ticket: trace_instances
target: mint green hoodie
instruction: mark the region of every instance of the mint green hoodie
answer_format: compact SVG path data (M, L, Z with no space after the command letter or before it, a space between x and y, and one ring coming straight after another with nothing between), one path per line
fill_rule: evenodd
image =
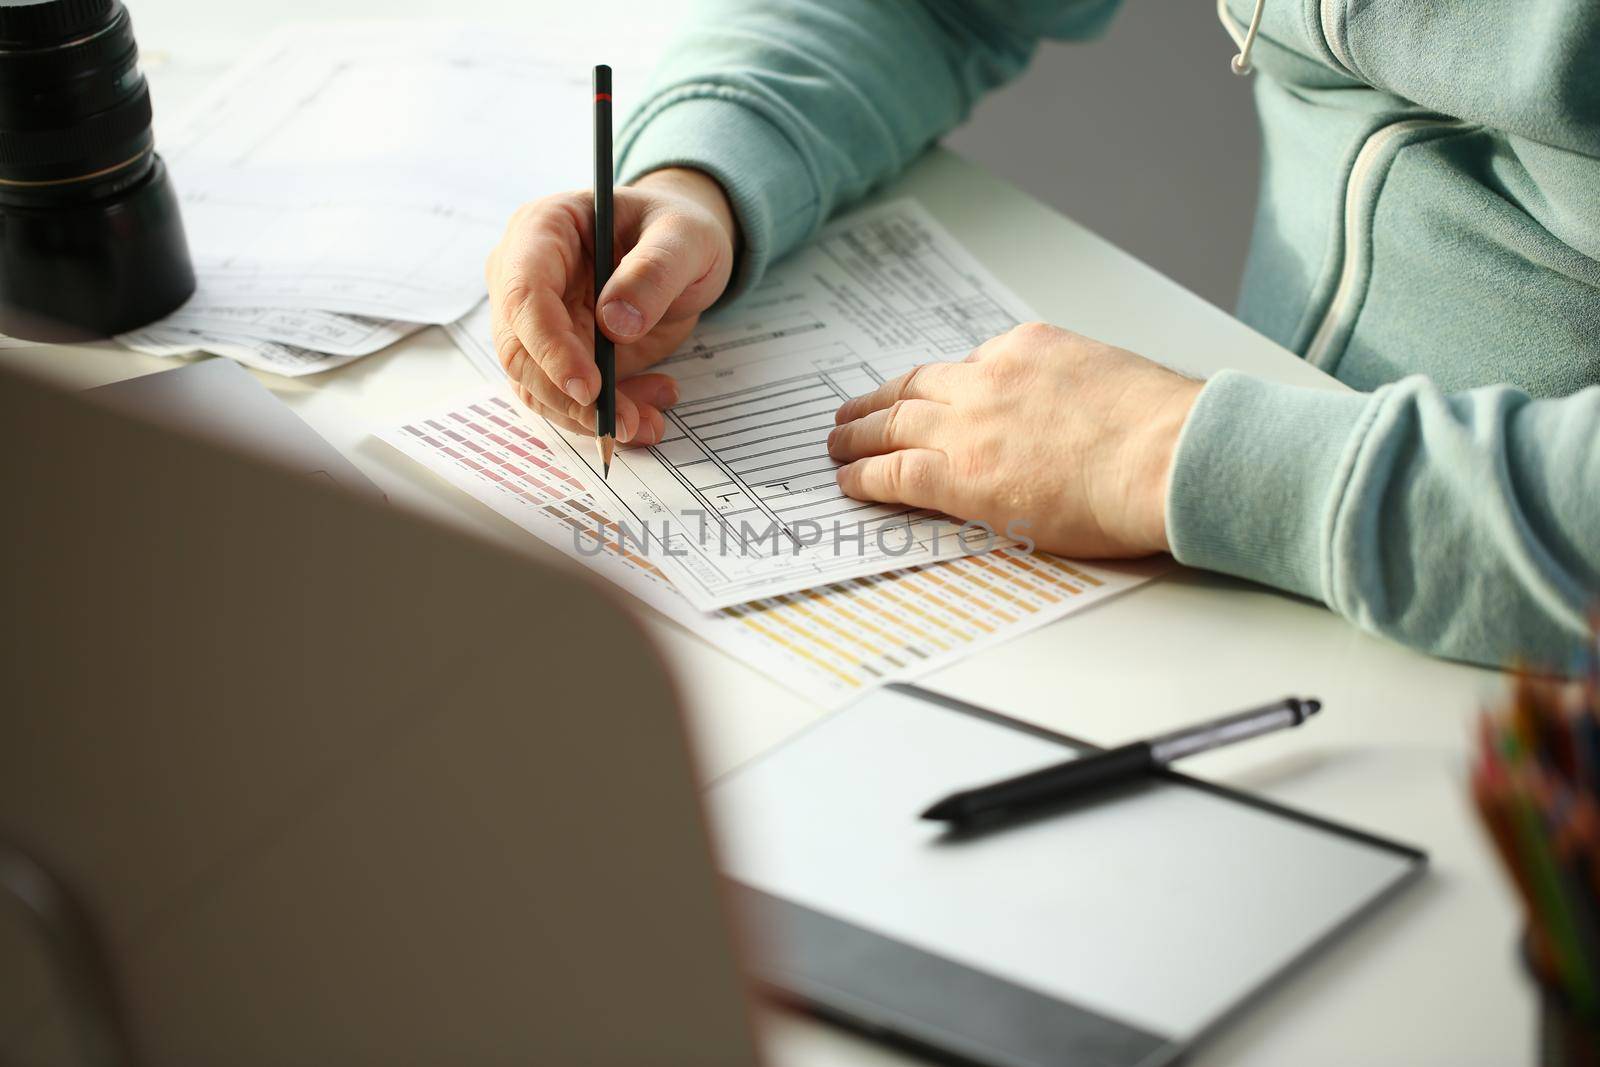
M1600 589L1600 9L1593 0L1490 0L1420 3L1362 0L1268 0L1252 61L1265 150L1261 195L1238 313L1245 322L1360 391L1339 395L1223 372L1208 382L1181 435L1168 498L1168 535L1178 560L1315 597L1365 627L1442 655L1498 665L1523 656L1561 668L1580 642ZM693 165L720 179L734 204L745 242L735 293L816 230L830 214L892 176L965 116L978 95L1019 73L1040 38L1088 38L1104 28L1116 0L751 0L711 6L658 71L653 93L619 137L619 170L624 181L666 165ZM1237 28L1250 21L1250 0L1227 0ZM1231 53L1219 29L1219 62Z

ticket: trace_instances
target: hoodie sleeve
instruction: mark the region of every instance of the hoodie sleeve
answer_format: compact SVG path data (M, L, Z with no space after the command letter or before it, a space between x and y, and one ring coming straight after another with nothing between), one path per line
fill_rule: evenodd
M1024 67L1041 36L1084 37L1102 29L1118 0L856 0L727 0L704 8L655 74L651 92L618 136L618 175L625 182L666 166L694 167L715 177L728 193L743 235L741 261L729 291L732 296L758 279L769 262L806 240L833 212L904 168L917 154L964 118L980 94L1012 78Z
M1600 386L1563 398L1537 400L1503 385L1446 396L1423 377L1410 377L1363 396L1271 383L1236 372L1223 372L1207 383L1180 436L1168 494L1168 533L1174 555L1183 563L1245 577L1318 599L1363 627L1437 654L1498 667L1520 660L1563 671L1587 635L1589 614L1600 604Z

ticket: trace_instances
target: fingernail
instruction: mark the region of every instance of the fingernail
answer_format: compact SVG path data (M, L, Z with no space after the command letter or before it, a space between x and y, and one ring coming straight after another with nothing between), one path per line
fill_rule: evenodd
M680 396L680 390L675 381L670 381L658 392L659 407L670 407L678 403Z
M601 315L608 330L615 336L631 337L642 331L644 324L643 316L637 308L623 300L613 300L606 303L601 310Z
M587 382L583 378L575 376L566 380L563 388L565 393L578 403L586 405L592 402L594 397Z

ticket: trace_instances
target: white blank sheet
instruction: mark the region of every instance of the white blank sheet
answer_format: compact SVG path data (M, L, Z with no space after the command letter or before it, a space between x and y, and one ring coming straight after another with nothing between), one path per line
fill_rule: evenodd
M1271 976L1416 868L1414 857L1199 789L1167 784L1140 789L1078 810L958 842L941 841L941 828L918 818L918 811L950 791L1070 759L1074 750L1038 736L883 688L714 785L709 798L726 873L747 885L1119 1021L1180 1041L1191 1038Z

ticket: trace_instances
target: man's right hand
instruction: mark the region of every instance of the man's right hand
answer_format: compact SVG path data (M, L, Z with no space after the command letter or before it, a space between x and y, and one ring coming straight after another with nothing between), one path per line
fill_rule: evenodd
M737 237L732 211L719 183L700 171L672 168L651 173L615 191L615 245L621 259L597 304L593 301L593 196L588 190L549 196L519 208L486 265L496 354L524 403L556 424L578 433L593 434L600 377L593 358L593 309L598 307L601 329L617 344L617 434L621 443L650 444L660 441L665 425L662 410L677 401L677 384L664 373L640 373L669 355L687 338L702 312L724 292L731 274Z

